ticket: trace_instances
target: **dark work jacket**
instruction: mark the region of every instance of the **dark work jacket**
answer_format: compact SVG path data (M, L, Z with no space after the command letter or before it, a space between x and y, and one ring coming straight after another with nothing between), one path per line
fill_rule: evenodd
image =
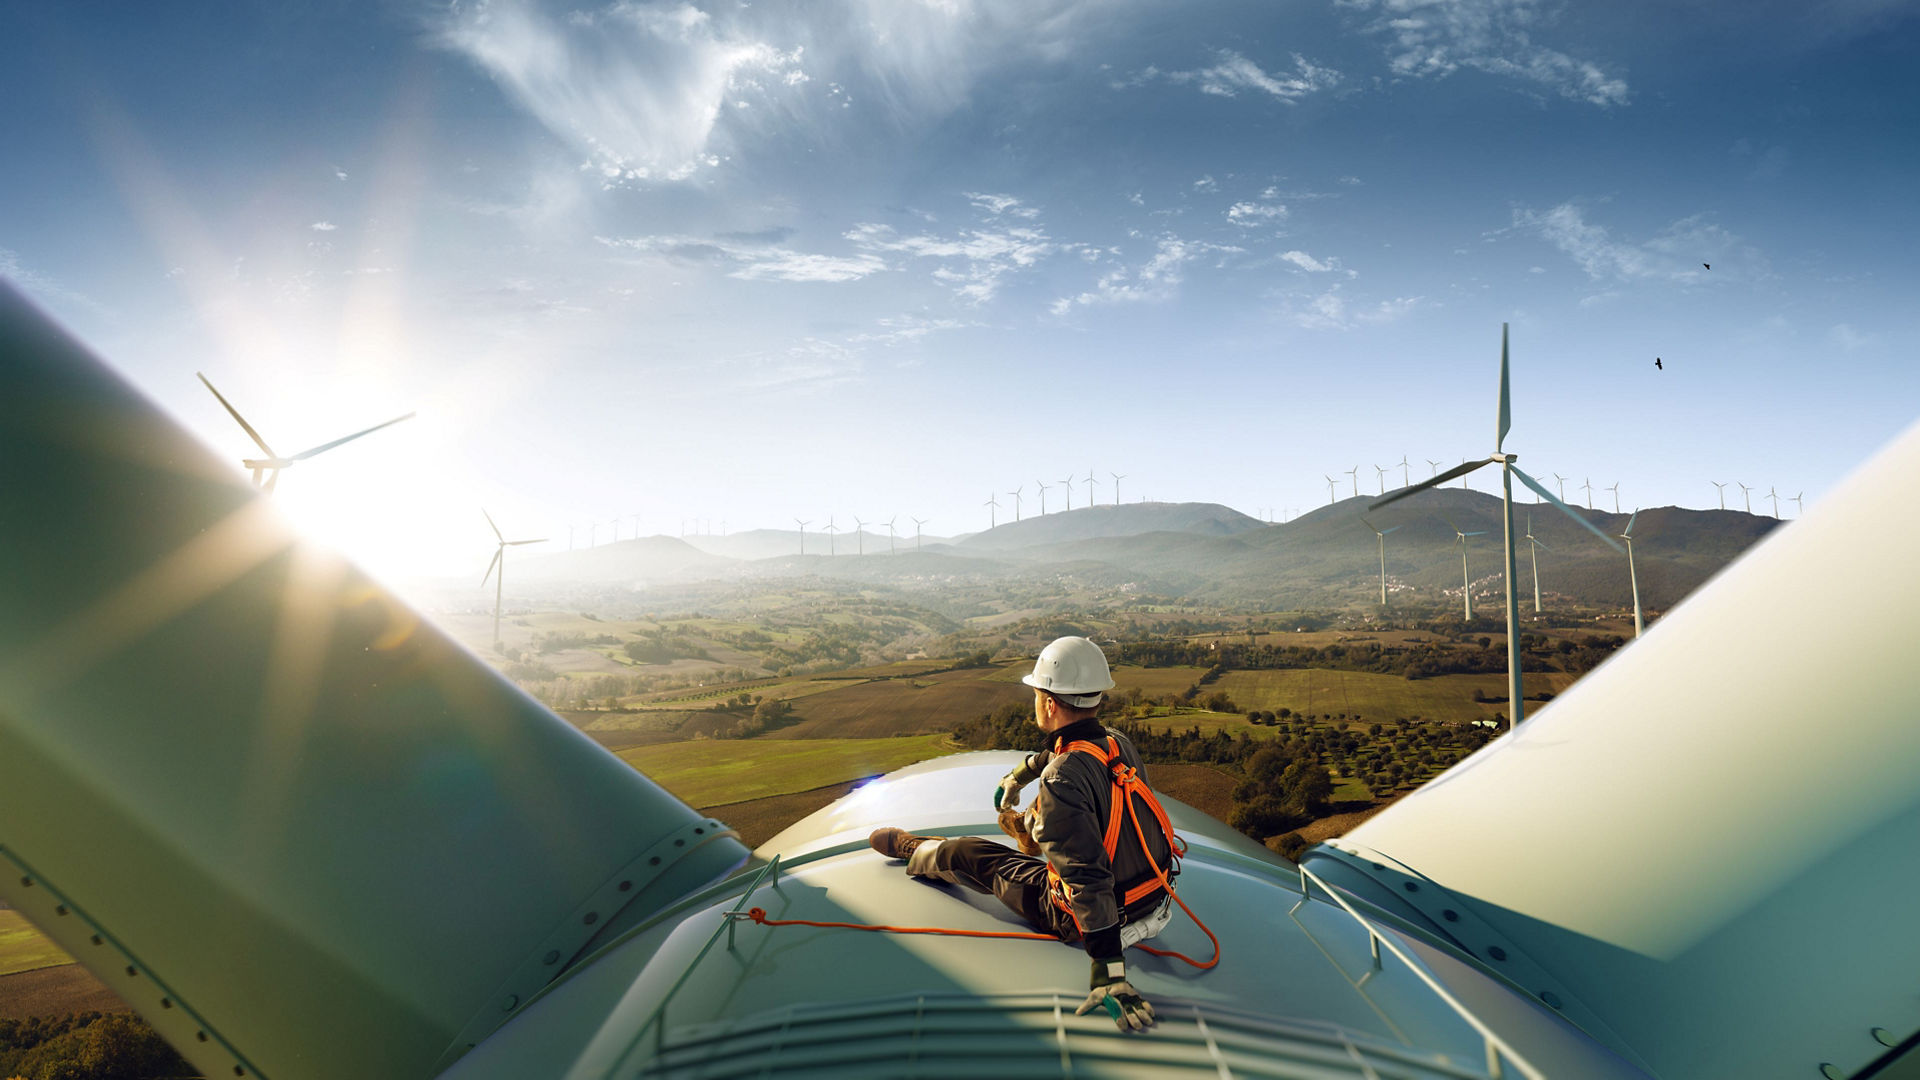
M1065 888L1067 908L1091 946L1100 930L1117 930L1118 925L1153 912L1166 898L1162 890L1137 900L1132 910L1122 911L1120 899L1126 889L1154 876L1132 825L1124 822L1111 866L1102 844L1116 791L1108 767L1086 753L1064 751L1065 746L1079 739L1105 746L1109 737L1117 744L1121 760L1139 771L1141 760L1128 737L1087 718L1050 734L1048 748L1031 756L1013 774L1021 784L1039 778L1040 784L1030 816L1033 838ZM1158 865L1171 874L1174 870L1169 842L1150 809L1136 801L1135 812Z

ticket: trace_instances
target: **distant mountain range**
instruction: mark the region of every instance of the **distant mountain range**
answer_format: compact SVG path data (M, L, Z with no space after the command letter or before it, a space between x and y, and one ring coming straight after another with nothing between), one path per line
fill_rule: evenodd
M1380 566L1375 536L1361 519L1368 496L1323 506L1284 524L1269 524L1216 503L1147 503L1096 506L1026 518L952 540L924 538L917 553L910 536L897 537L891 555L886 534L840 535L831 541L809 528L802 556L799 531L755 530L726 536L652 537L600 545L590 549L521 558L510 568L511 582L551 585L638 584L815 575L857 581L935 586L944 580L1063 579L1089 587L1133 586L1141 591L1217 603L1281 608L1342 606L1367 602L1378 594ZM1500 597L1502 519L1497 496L1447 487L1424 491L1369 516L1386 537L1386 569L1392 594L1457 603L1463 578L1454 527L1469 533L1467 560L1478 606ZM1635 554L1643 605L1652 611L1669 607L1782 522L1743 512L1662 507L1642 511L1635 526ZM1538 538L1541 592L1590 604L1625 607L1631 602L1625 560L1549 505L1516 505L1516 530ZM1610 536L1625 528L1629 515L1575 508ZM1520 588L1531 603L1533 562L1524 544L1519 548Z

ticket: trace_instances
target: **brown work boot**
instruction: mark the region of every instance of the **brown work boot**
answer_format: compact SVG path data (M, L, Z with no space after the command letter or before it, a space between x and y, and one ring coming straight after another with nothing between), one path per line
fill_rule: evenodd
M890 858L905 860L923 843L938 840L939 838L909 834L906 830L895 827L885 827L874 831L870 834L869 841L874 850Z

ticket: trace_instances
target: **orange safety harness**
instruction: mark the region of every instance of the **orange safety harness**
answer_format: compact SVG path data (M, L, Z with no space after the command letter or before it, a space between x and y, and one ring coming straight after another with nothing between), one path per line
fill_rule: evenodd
M1177 951L1157 949L1143 944L1133 946L1153 955L1178 959L1200 970L1212 969L1220 960L1219 940L1179 896L1168 874L1154 858L1132 802L1137 795L1152 812L1176 859L1185 854L1188 846L1175 833L1163 809L1137 771L1120 758L1116 741L1109 735L1106 748L1084 740L1069 744L1064 751L1089 753L1107 767L1114 781L1113 803L1102 842L1110 867L1117 851L1124 819L1131 822L1154 876L1126 890L1120 900L1122 908L1163 888L1212 942L1214 956L1202 963ZM1056 941L1055 935L1012 931L976 931L945 928L913 927L803 920L777 920L769 918L763 908L753 907L747 914L755 923L768 926L798 925L883 932L990 938L1009 938ZM1064 884L1050 862L1047 867L1050 899L1065 911Z

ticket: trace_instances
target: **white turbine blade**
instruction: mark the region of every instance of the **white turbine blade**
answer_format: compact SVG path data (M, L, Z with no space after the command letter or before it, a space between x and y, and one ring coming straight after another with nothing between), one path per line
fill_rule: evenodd
M1617 552L1624 553L1625 549L1591 522L1575 512L1536 480L1516 466L1509 463L1508 468L1528 486L1568 516L1588 530Z
M1492 457L1465 463L1420 483L1404 489L1370 503L1367 508L1371 510L1377 509L1425 489L1437 486L1464 475L1493 462Z
M482 588L491 577L495 568L500 562L502 554L502 549L497 547L495 554L480 584Z
M1508 345L1508 326L1503 322L1496 445L1496 453L1500 452L1503 441L1511 426L1510 411L1510 387Z
M196 375L250 437L268 457L274 458L278 456L255 430L219 392L202 373L196 372Z
M542 538L538 539L531 539L503 542L508 546L514 546L539 543L547 542L547 538Z
M1378 536L1385 536L1384 532L1376 527L1362 515L1360 519L1362 523Z
M294 461L303 460L391 425L413 418L416 413L409 413L404 415L352 434L329 442L294 455L290 460Z
M1531 543L1538 548L1551 551L1552 549L1547 545L1537 539L1529 538Z
M1403 526L1397 525L1382 531L1381 535L1383 536L1397 530Z
M1634 523L1637 518L1638 509L1630 517L1629 523L1623 531L1623 535L1630 537Z
M1463 537L1468 537L1482 535L1486 535L1486 531L1482 530L1483 531L1477 531L1467 532L1462 534Z
M504 537L491 518L489 513L483 509L483 515L496 535L497 539L504 542Z

